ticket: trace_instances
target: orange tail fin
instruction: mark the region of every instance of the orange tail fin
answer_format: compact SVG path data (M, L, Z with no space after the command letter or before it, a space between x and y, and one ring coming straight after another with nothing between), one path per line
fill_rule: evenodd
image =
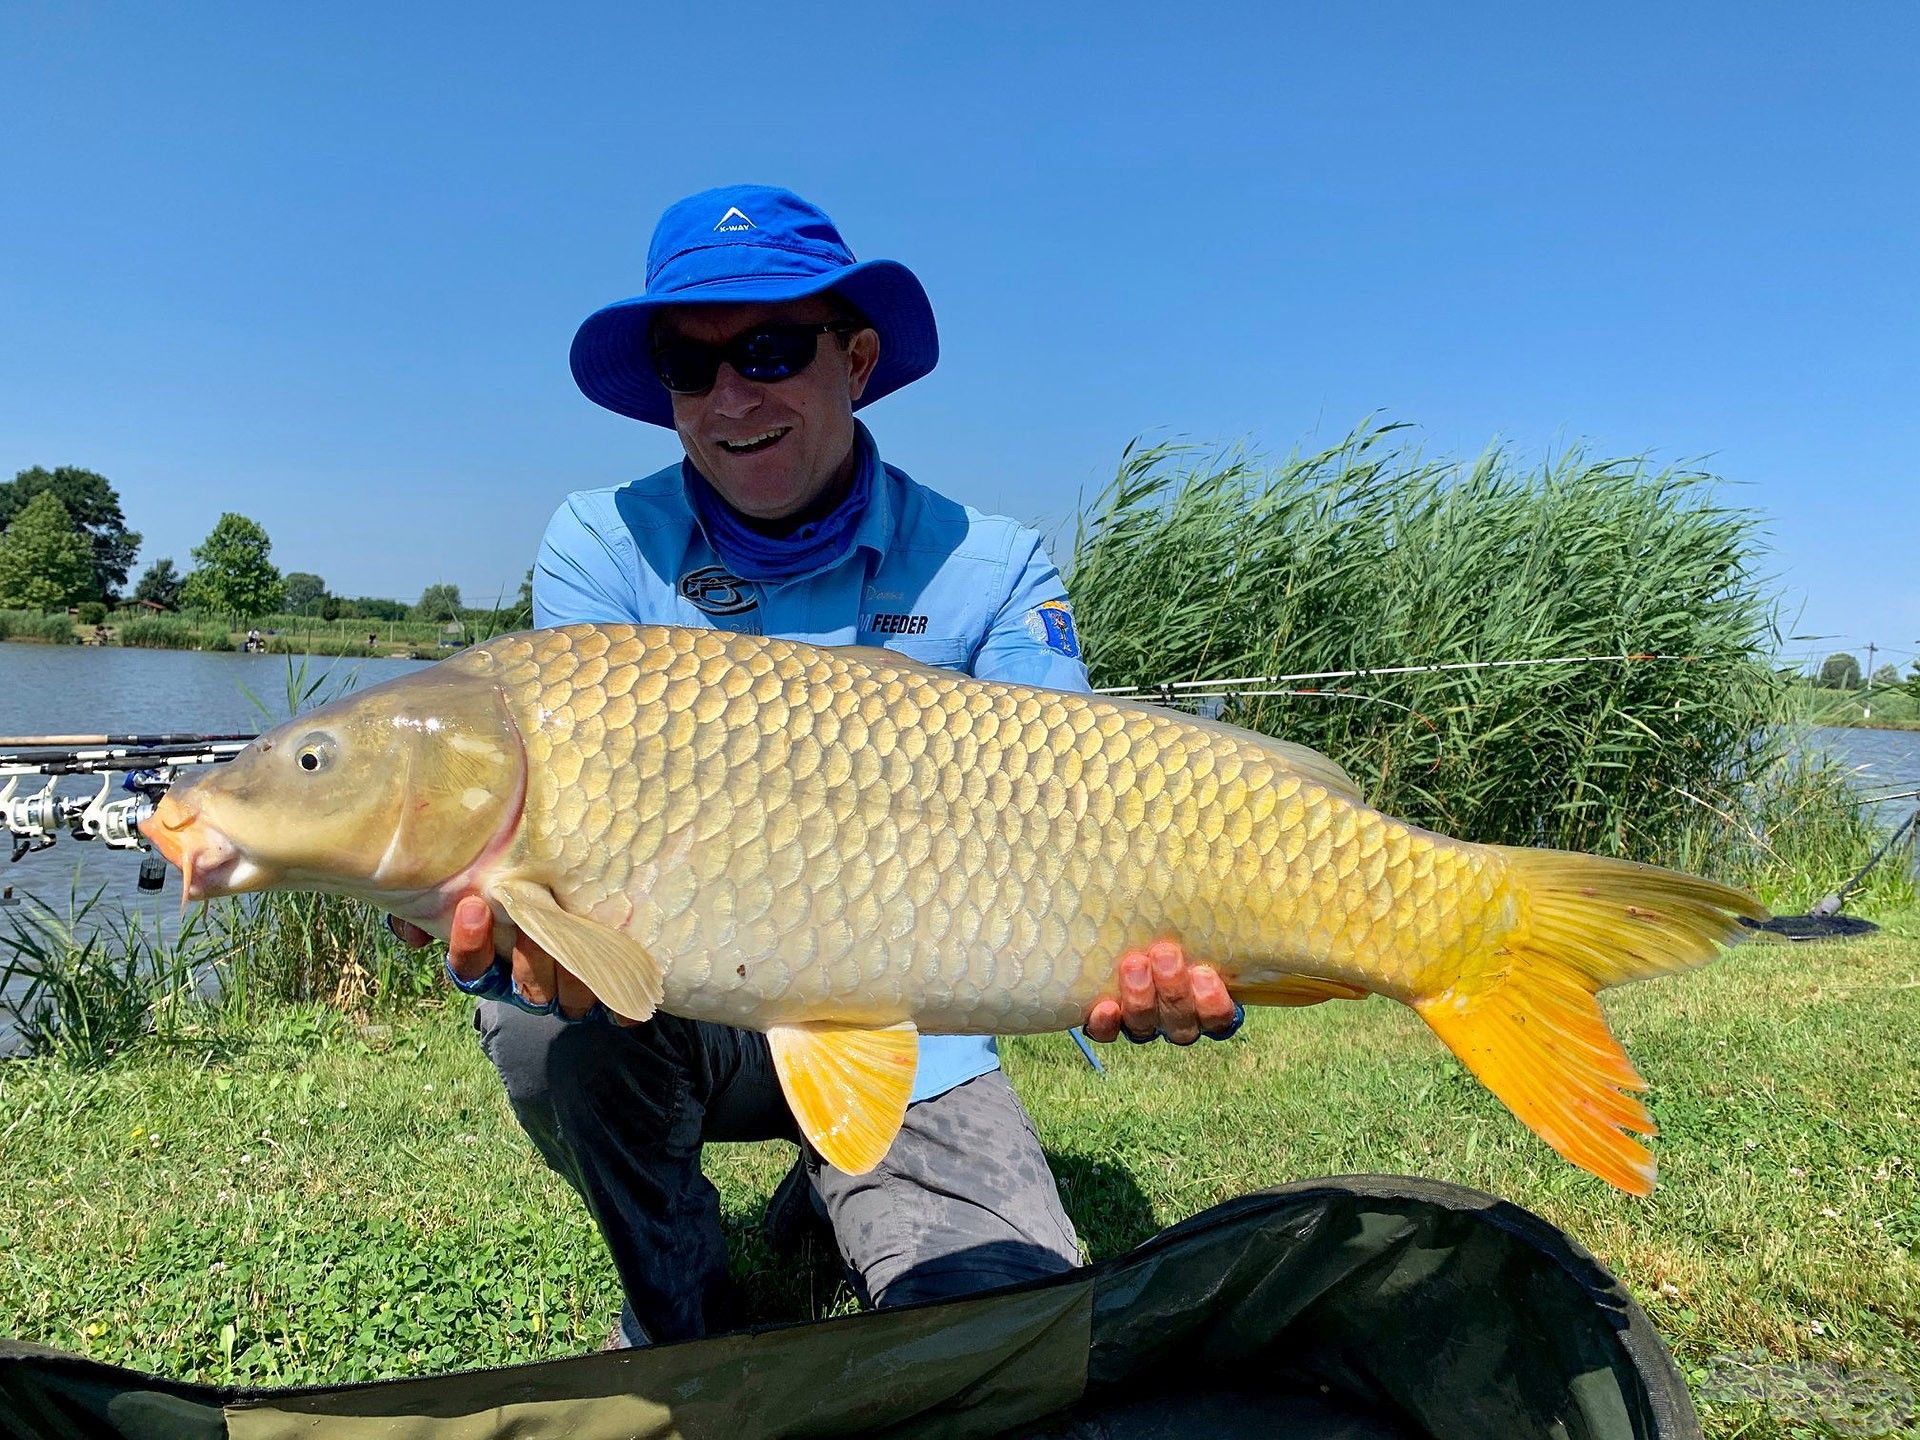
M1753 898L1729 887L1658 868L1561 852L1497 847L1520 894L1520 927L1499 940L1482 965L1466 964L1462 981L1444 993L1416 999L1412 1005L1463 1063L1523 1121L1565 1158L1630 1193L1645 1196L1654 1188L1655 1168L1651 1153L1625 1131L1652 1136L1657 1128L1645 1107L1628 1092L1648 1088L1608 1029L1594 992L1614 984L1686 969L1705 961L1738 932L1738 917L1766 914Z

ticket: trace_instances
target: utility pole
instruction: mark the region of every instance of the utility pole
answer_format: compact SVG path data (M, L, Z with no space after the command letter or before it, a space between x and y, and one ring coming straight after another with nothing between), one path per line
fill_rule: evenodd
M1867 677L1865 689L1869 695L1871 691L1873 672L1873 661L1877 647L1875 643L1870 641L1867 646L1868 658Z

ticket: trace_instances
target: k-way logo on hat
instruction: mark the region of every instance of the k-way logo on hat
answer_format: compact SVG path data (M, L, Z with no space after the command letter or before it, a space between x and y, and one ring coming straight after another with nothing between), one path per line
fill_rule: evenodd
M828 215L789 190L763 185L734 185L700 192L670 206L656 227L648 249L646 292L596 310L577 331L570 356L574 377L588 398L618 413L672 429L674 401L655 371L649 340L651 320L660 308L685 304L780 305L831 290L881 335L880 357L855 410L928 373L938 360L938 338L932 310L918 279L897 261L857 261Z

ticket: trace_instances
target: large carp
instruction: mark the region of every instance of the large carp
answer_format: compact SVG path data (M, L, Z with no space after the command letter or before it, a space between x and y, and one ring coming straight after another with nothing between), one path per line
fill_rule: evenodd
M1652 867L1562 852L1470 844L1374 812L1340 768L1312 750L1152 706L971 678L877 649L837 648L670 626L579 625L505 635L416 673L338 700L262 736L229 764L175 787L141 829L184 873L188 899L278 887L354 895L444 937L456 899L471 888L489 900L503 952L517 926L623 1016L642 1021L656 1010L765 1031L787 1100L809 1141L836 1167L860 1173L880 1161L899 1126L913 1081L917 1032L1039 1032L1073 1025L1111 986L1121 953L1166 937L1218 970L1237 1000L1286 1006L1378 993L1410 1005L1485 1084L1566 1159L1642 1195L1654 1184L1650 1153L1624 1131L1654 1134L1640 1078L1604 1023L1596 990L1704 962L1760 906L1739 890Z

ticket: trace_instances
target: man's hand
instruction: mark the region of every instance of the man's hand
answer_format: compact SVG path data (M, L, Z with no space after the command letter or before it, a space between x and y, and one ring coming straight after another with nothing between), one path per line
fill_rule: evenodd
M571 1019L581 1018L596 1002L596 997L587 986L524 934L516 934L512 950L511 969L514 985L520 996L533 1006L545 1006L557 996L561 1015ZM448 939L448 963L455 974L468 983L479 980L495 962L492 910L479 895L469 893L456 902ZM432 937L409 922L392 917L389 926L403 942L416 949L429 943Z
M1116 967L1117 998L1102 998L1090 1008L1083 1029L1091 1040L1111 1042L1125 1029L1131 1037L1144 1042L1159 1034L1176 1045L1190 1045L1202 1035L1231 1031L1237 1007L1217 973L1209 966L1191 965L1178 942L1162 941L1123 956Z

